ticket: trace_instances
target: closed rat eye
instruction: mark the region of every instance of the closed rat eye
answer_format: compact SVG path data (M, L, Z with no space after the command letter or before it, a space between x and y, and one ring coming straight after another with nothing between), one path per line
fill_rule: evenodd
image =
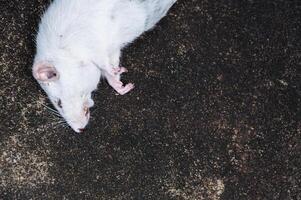
M57 103L58 107L61 108L62 108L62 106L61 99L59 99Z

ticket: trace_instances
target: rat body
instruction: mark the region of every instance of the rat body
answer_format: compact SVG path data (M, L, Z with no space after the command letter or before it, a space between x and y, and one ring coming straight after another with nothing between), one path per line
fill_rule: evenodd
M90 115L89 108L93 106L94 102L91 98L91 93L96 89L101 77L106 78L109 84L121 95L125 94L131 90L135 86L131 83L124 85L120 80L120 75L128 70L119 66L119 60L122 48L134 40L144 32L152 28L161 18L165 16L170 7L174 4L176 0L54 0L42 17L36 41L37 46L37 50L32 71L35 78L44 90L55 107L75 132L82 132L89 120Z

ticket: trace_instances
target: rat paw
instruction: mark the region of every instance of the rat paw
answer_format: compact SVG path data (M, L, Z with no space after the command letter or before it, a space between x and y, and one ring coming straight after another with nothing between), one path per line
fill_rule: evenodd
M116 92L120 95L123 95L127 93L133 89L134 89L134 84L132 83L128 83L128 84L119 88L115 88Z

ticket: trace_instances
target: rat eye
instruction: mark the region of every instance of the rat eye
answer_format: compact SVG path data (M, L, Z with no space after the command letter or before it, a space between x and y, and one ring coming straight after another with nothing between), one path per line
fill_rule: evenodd
M60 99L59 99L57 104L59 108L62 108L62 104Z

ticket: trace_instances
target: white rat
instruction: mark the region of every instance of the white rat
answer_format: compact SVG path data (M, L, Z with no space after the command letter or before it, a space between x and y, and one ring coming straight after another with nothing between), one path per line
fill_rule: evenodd
M91 92L96 89L101 77L104 77L113 88L121 95L125 94L135 87L132 83L124 85L120 80L120 75L128 70L119 66L119 60L122 48L131 42L144 32L152 28L161 18L165 16L170 7L174 4L176 0L54 0L42 17L37 37L37 50L32 71L35 78L40 84L45 91L55 107L74 131L79 132L83 131L89 120L90 115L89 108L93 106L94 102L91 98Z

